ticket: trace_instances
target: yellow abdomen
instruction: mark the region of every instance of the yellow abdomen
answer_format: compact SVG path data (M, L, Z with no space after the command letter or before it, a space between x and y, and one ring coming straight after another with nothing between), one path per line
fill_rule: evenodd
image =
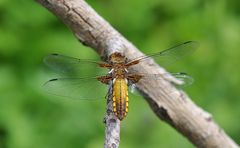
M128 112L128 88L127 81L124 79L116 78L113 84L113 110L116 116L119 120L122 120L125 116L126 118L126 116Z

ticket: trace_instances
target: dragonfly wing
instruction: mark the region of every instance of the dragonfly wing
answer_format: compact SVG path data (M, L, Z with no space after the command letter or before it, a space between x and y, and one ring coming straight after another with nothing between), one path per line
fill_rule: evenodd
M168 81L176 86L177 89L182 89L192 84L194 80L193 79L193 78L185 73L167 73L165 74L138 74L144 76L138 81L141 83L145 83L150 81L163 80ZM137 88L138 82L136 83L131 83L130 81L129 91L135 96L142 96L141 91L140 92ZM177 78L178 82L177 85L175 82L177 81L172 82L170 78L171 77Z
M87 72L91 72L94 71L95 75L97 72L97 75L102 75L106 74L108 70L104 68L99 67L100 63L101 64L105 62L99 62L90 60L82 59L75 58L62 55L58 54L50 54L44 58L44 63L52 69L61 74L69 75L74 76L86 76L90 73Z
M67 98L79 100L87 100L98 99L102 99L105 97L108 90L108 85L106 85L97 80L97 78L55 78L57 79L52 79L46 82L43 86L44 89L51 94L58 95L56 96L61 96Z
M174 78L178 81L173 81L175 82L174 84L178 87L182 88L190 85L194 82L194 79L192 77L185 73L181 72L179 73L173 73L157 74L151 74L141 73L135 74L133 75L138 75L142 76L140 80L138 81L141 82L145 82L151 80L165 80L170 81L172 77L173 78ZM133 87L134 89L134 86Z
M151 54L137 58L129 62L130 64L130 62L138 60L138 61L142 61L146 60L150 58L153 58L156 62L160 64L167 65L173 63L178 60L184 58L184 57L189 55L193 53L197 48L199 46L197 42L193 41L188 41L170 48L163 51L157 53Z
M194 80L192 77L185 73L181 72L179 73L172 73L171 75L178 79L179 81L180 79L180 83L179 84L175 84L176 86L181 88L186 87L193 84Z

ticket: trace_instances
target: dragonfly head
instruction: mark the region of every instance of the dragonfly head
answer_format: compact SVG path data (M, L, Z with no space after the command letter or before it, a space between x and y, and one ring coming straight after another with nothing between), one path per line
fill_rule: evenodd
M115 64L118 63L125 63L126 61L125 55L124 57L121 53L118 52L114 52L116 53L111 54L109 58L109 60L110 62Z

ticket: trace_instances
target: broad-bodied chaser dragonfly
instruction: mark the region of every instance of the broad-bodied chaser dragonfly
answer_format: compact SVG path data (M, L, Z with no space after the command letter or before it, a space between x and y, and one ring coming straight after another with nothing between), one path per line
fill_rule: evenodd
M45 57L44 62L51 68L61 73L67 74L77 72L81 72L80 76L83 76L86 68L96 67L106 69L109 71L103 75L99 75L94 77L78 77L58 78L52 79L48 81L44 84L44 88L49 92L53 94L72 98L77 99L94 99L98 97L100 98L105 95L101 93L108 92L106 87L104 92L101 88L105 85L111 87L112 92L113 111L116 116L119 120L123 120L126 116L128 112L128 87L137 84L140 80L155 79L162 76L162 74L138 73L131 73L128 69L139 63L150 58L154 58L156 60L161 59L173 62L193 52L197 48L197 43L192 41L188 41L163 51L136 58L133 60L129 60L123 55L119 53L114 53L109 57L108 62L100 62L89 60L79 59L57 54L52 54ZM192 78L184 73L176 73L172 75L179 79L184 83L192 83Z

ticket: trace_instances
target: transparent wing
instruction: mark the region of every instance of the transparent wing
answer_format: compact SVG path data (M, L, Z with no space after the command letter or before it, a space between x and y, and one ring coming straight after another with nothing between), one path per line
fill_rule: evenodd
M185 73L181 72L182 73L177 73L173 74L173 72L171 75L178 79L178 81L179 79L181 83L179 84L174 84L179 88L181 88L186 87L193 84L194 83L194 79L189 75Z
M105 62L100 62L89 60L75 58L62 55L58 54L50 54L44 58L44 63L52 69L61 74L69 75L74 76L79 76L83 77L87 76L91 73L93 73L96 75L103 75L107 73L108 69L99 67L99 65L104 63Z
M164 65L170 64L184 57L193 53L197 48L199 46L197 42L193 41L188 41L170 48L163 51L157 53L151 54L145 56L139 57L131 61L137 61L135 60L142 61L143 61L147 59L152 58L157 62Z
M180 81L179 82L178 84L174 83L174 84L178 89L182 89L190 85L194 82L194 79L192 77L185 73L169 73L171 74L165 73L167 74L138 74L144 76L138 81L142 83L143 83L150 80L165 80L169 81L169 77L171 76L172 78L172 76L176 78L176 79ZM139 83L131 83L129 87L129 91L135 95L141 96L141 94L137 89L137 84Z
M46 82L43 86L43 87L48 93L72 99L81 100L103 99L106 95L108 90L108 85L106 85L102 83L95 78L55 78L57 79L52 79Z
M164 74L144 74L141 80L143 81L147 81L151 79L152 80L170 80L168 79L172 76L174 77L178 80L178 84L174 84L180 87L185 87L191 85L194 81L194 79L192 77L185 73L181 72L180 73L176 73Z
M131 74L134 78L135 75L139 75L141 76L141 80L140 78L139 82L143 82L143 83L147 81L154 80L165 80L170 81L173 76L176 80L174 84L180 88L181 88L191 85L194 81L194 79L186 73L180 72L178 73L173 73L157 74L152 74L142 73L138 73L130 74L131 77ZM135 83L133 81L132 83L130 79L130 83L134 89L135 86L133 84Z

